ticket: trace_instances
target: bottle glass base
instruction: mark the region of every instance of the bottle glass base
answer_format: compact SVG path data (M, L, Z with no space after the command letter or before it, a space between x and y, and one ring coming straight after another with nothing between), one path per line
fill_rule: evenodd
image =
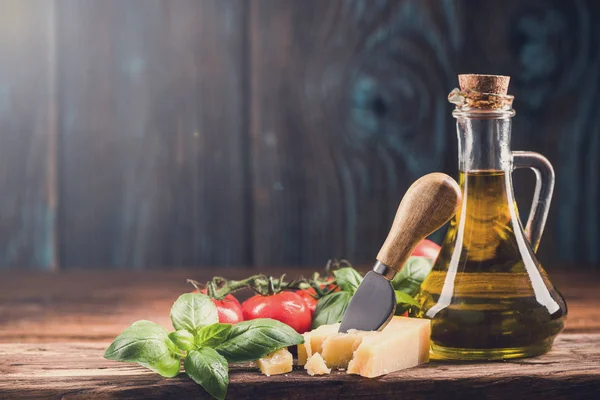
M474 361L486 361L503 360L532 357L541 355L546 353L552 348L553 338L550 338L529 346L524 347L506 348L478 349L455 348L440 346L433 343L431 345L430 358L433 360L451 360Z

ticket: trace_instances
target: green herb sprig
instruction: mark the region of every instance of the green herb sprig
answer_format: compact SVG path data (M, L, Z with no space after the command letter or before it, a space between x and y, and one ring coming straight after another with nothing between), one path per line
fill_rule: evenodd
M303 337L286 324L270 319L258 319L241 322L235 325L218 323L218 319L216 307L208 296L198 293L187 293L180 296L173 305L170 315L175 331L170 333L163 327L155 323L143 320L134 323L118 336L105 351L104 357L111 360L137 363L167 378L175 377L180 371L181 359L184 359L184 369L189 377L204 388L214 398L221 400L225 398L229 381L228 373L229 369L228 362L243 362L256 360L282 348L303 343Z
M391 282L396 294L397 304L395 315L401 315L411 307L420 307L413 297L417 295L423 282L427 277L431 271L435 260L429 258L418 256L413 256L408 258L405 264Z

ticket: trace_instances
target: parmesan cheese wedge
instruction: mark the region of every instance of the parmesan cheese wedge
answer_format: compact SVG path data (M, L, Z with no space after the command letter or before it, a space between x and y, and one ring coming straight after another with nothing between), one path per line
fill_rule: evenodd
M351 361L349 362L347 372L351 374L356 374L370 378L379 376L400 370L413 367L429 361L431 325L430 320L401 317L394 318L380 333L364 335L361 343L357 348Z
M327 366L325 362L319 353L315 353L309 357L304 367L307 371L310 376L328 374L332 371Z
M304 350L298 350L300 366L301 354L305 361L316 353L320 353L328 368L347 368L347 372L371 378L407 368L416 366L429 361L430 335L431 331L430 320L402 317L394 317L382 331L361 331L351 330L347 333L338 333L339 324L324 326L305 334Z
M285 348L283 348L257 360L257 365L262 373L268 376L281 374L291 372L293 365L293 357L291 353Z

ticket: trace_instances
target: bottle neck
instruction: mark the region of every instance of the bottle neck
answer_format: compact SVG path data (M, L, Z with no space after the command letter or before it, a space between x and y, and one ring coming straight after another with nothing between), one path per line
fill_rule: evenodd
M467 115L457 116L457 128L459 148L459 170L463 172L490 170L510 172L512 165L512 160L510 148L511 130L511 118L472 118Z

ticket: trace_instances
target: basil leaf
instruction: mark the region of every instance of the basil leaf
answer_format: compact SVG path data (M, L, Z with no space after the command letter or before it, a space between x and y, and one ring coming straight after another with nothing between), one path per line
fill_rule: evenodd
M400 271L396 275L392 281L392 285L395 290L406 293L411 296L415 296L418 292L422 283L426 278L430 272L434 264L434 260L424 257L413 256L409 258Z
M115 339L107 349L104 354L105 359L128 362L133 362L150 369L164 377L174 377L179 373L181 356L180 351L175 344L170 339L167 331L162 326L146 320L142 320L134 323L119 335Z
M396 296L396 300L397 304L407 304L405 305L420 307L419 303L411 296L401 291L395 291Z
M228 365L227 360L213 349L208 347L205 347L198 350L194 350L190 351L184 362L184 367L186 372L189 377L204 388L209 394L217 399L222 400L225 398L229 381L228 372Z
M196 345L200 347L206 346L213 347L218 345L226 341L230 333L232 328L232 324L223 324L217 323L201 328L196 335Z
M177 330L182 330L184 329L193 334L199 329L205 326L218 323L218 317L217 310L211 299L206 295L198 293L187 293L180 296L173 305L170 314L173 326Z
M322 325L334 324L341 321L352 296L350 292L342 291L331 293L319 299L313 317L312 328L314 329Z
M362 281L362 277L354 268L348 267L344 267L333 271L336 279L336 282L342 291L346 291L354 294Z
M303 336L297 333L294 329L287 325L278 321L266 318L262 318L238 323L232 327L228 340L214 348L215 350L225 357L230 362L243 362L256 360L284 347L300 344L304 342Z
M427 257L414 256L409 258L400 271L394 278L392 282L395 291L405 293L413 298L418 293L421 285L430 272L435 261ZM407 311L410 304L399 304L396 308L395 315L400 315Z
M182 350L187 351L191 350L194 346L194 335L186 330L177 330L179 331L169 333L169 338Z

